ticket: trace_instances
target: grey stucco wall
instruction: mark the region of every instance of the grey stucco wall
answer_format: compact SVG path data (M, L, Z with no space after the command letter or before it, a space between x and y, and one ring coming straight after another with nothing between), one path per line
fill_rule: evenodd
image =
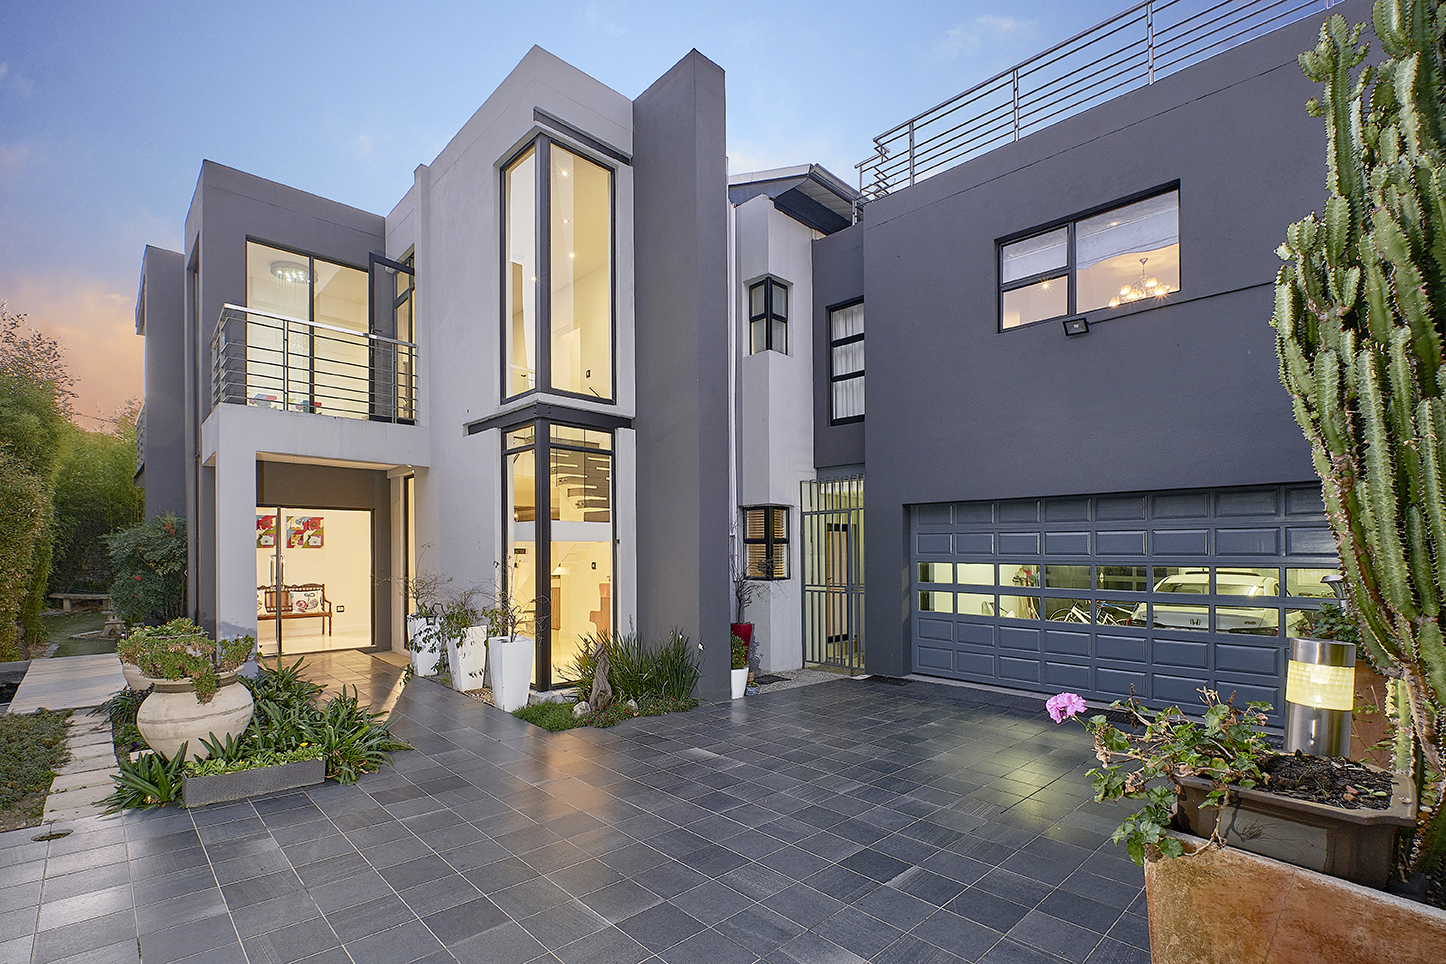
M814 462L820 468L863 463L865 456L865 427L870 416L866 409L864 421L831 426L831 374L829 308L864 297L863 226L855 226L816 240L812 245L813 271L814 430ZM867 337L872 328L869 315L872 308L865 304L865 368L867 372L873 354Z
M383 650L392 649L391 523L390 484L385 471L264 461L256 463L257 505L295 508L371 510L372 540L372 618L374 647Z
M246 239L252 238L365 269L369 253L385 253L385 218L209 161L204 161L186 221L186 390L189 404L186 416L187 520L192 554L190 594L197 621L213 631L216 623L215 471L200 464L201 426L210 410L210 339L224 303L246 304Z
M147 519L167 512L186 517L187 464L185 438L184 255L148 245L142 259L142 294L145 323L144 359L145 363L145 460L144 464L145 512Z
M728 555L728 367L720 362L728 352L727 219L724 75L722 69L694 50L634 101L637 413L638 599L639 629L655 640L676 626L704 645L700 698L726 698L729 687L728 625L730 614Z
M1314 91L1294 59L1314 43L1319 16L1261 38L867 206L862 224L816 245L826 267L844 265L848 235L861 233L868 333L867 481L867 667L872 673L909 673L908 506L928 502L1303 481L1315 478L1309 454L1277 376L1270 317L1276 247L1289 223L1324 203L1323 128L1302 107ZM1162 305L1144 310L1090 313L1091 333L1066 339L1058 321L1000 333L997 329L997 240L1172 182L1179 182L1181 289ZM1360 19L1369 11L1364 2L1341 6L1347 18ZM846 286L837 279L819 287L821 303ZM845 456L820 441L821 460Z

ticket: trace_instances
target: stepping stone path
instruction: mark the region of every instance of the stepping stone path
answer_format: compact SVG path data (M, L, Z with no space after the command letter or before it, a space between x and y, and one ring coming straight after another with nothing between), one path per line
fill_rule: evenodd
M46 799L43 818L46 824L102 814L106 808L98 802L114 790L113 776L119 773L115 756L110 722L105 715L90 715L86 710L76 710L67 722L66 747L70 758L58 771Z

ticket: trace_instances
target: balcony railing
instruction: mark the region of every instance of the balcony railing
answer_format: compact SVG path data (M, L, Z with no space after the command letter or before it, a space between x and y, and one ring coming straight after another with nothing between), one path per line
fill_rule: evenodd
M237 404L342 417L408 423L415 419L416 379L416 345L408 341L226 304L221 313L211 343L212 405Z
M860 197L854 216L863 204L1137 88L1250 39L1332 6L1332 0L1147 0L915 116L874 138L874 153L858 164Z

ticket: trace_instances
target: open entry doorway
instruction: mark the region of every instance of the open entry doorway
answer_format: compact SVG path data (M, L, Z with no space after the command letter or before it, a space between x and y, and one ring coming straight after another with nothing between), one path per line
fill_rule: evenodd
M258 652L268 656L371 647L373 643L373 570L372 522L370 510L322 509L258 506L256 519Z

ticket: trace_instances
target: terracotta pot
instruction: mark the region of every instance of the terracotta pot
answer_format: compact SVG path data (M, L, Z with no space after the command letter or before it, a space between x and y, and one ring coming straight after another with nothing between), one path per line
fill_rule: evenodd
M1254 964L1369 964L1446 961L1446 911L1229 847L1206 850L1180 858L1150 858L1144 865L1152 964L1213 964L1250 961ZM1202 848L1205 841L1186 837L1186 852Z
M202 738L240 737L249 723L254 707L250 690L237 683L237 673L221 674L217 693L208 703L202 703L197 700L190 680L161 680L143 677L144 687L154 684L155 689L142 703L137 714L137 727L149 746L169 759L177 753L183 743L187 745L186 759L205 759L209 754L201 742Z
M1396 836L1401 828L1415 826L1414 784L1409 777L1397 774L1394 778L1391 805L1386 809L1347 809L1255 790L1233 789L1231 803L1221 809L1202 805L1213 784L1208 780L1192 776L1180 779L1176 824L1200 838L1210 837L1219 821L1224 838L1231 846L1371 887L1383 888L1390 873Z

